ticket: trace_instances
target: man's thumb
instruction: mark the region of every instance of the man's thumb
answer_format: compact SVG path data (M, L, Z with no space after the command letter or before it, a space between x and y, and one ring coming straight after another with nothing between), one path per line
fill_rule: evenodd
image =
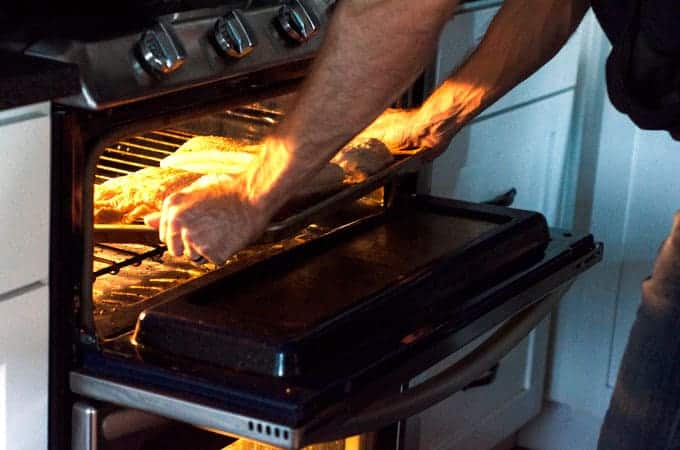
M158 229L160 224L161 212L155 212L144 217L144 221L147 226Z

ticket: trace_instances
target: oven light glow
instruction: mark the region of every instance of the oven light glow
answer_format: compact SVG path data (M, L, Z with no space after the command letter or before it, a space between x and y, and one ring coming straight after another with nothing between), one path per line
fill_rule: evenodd
M361 436L354 436L341 440L333 441L312 445L304 448L301 450L362 450L361 441ZM240 439L223 448L222 450L278 450L278 448L257 442L245 439Z
M139 330L140 321L141 322L145 319L146 315L146 313L145 312L141 312L138 317L137 323L136 323L135 327L135 331L132 336L130 340L131 344L136 347L140 345L139 344L136 339L137 334Z

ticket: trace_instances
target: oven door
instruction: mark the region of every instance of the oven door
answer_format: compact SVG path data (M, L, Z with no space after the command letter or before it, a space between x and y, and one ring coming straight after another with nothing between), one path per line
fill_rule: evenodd
M575 276L601 259L601 248L588 236L575 237L555 229L549 233L541 215L524 211L425 197L410 197L379 218L313 243L296 252L288 252L240 272L185 289L144 310L132 332L101 341L99 346L84 349L81 367L69 374L71 391L83 397L146 412L281 448L295 448L376 430L422 411L468 385L500 360L549 313ZM496 326L496 332L468 356L428 382L408 390L408 380Z
M105 402L282 448L294 448L378 429L422 410L452 394L489 369L547 314L572 279L601 258L601 249L590 236L574 236L550 229L539 213L413 195L414 174L422 165L422 154L396 155L393 161L364 180L290 207L268 229L264 239L239 253L224 267L207 266L167 255L163 245L129 224L108 231L95 225L95 185L159 163L195 135L235 136L256 143L282 116L279 101L295 91L306 66L292 65L268 74L265 81L254 74L246 80L197 87L191 91L94 112L63 108L55 112L52 244L52 288L55 349L53 353L53 403L74 405L77 400ZM501 326L477 351L442 374L412 389L406 389L409 380L481 335ZM102 425L76 404L73 411L73 448L92 449ZM61 372L68 381L72 398L61 387Z

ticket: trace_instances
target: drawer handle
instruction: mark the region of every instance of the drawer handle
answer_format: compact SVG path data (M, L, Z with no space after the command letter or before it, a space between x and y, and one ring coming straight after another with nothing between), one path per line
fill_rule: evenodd
M508 207L512 205L514 202L517 192L516 188L511 188L510 190L491 199L487 201L481 203L492 205Z
M571 284L571 283L559 288L517 314L502 325L495 332L461 360L423 383L405 391L374 403L344 422L323 427L312 433L310 442L320 442L334 440L379 429L414 415L438 403L475 382L481 374L489 371L541 322L553 309Z
M477 388L488 386L494 383L497 377L500 363L496 363L493 367L483 374L476 380L475 380L463 388L462 390L465 391L472 389Z

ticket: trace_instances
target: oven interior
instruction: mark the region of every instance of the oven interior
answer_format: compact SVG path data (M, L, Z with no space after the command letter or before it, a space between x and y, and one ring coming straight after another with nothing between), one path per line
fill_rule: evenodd
M85 299L92 302L92 316L98 339L109 340L130 332L142 311L164 300L166 293L209 274L217 272L223 277L239 272L255 264L383 214L388 206L390 189L380 180L361 186L348 186L343 191L315 194L302 199L297 199L284 206L259 240L236 254L222 266L205 262L197 263L185 257L173 257L158 239L155 230L148 229L139 218L135 223L93 224L92 267L92 289L84 292ZM261 142L279 122L294 99L294 92L208 114L163 128L128 136L95 151L96 159L92 182L98 186L145 169L155 167L189 140L198 136L225 136L246 146ZM402 162L412 155L396 155L393 165Z
M413 192L398 183L422 165L418 151L394 152L391 161L360 178L347 171L339 189L297 198L283 207L259 240L219 266L170 255L153 229L147 229L142 222L93 224L91 255L91 289L84 289L85 305L90 305L93 329L99 343L129 341L140 355L164 354L221 368L245 371L264 376L297 377L317 372L319 364L337 365L330 359L351 353L380 354L377 349L402 338L429 321L439 299L497 277L505 267L542 252L550 237L544 220L538 215L518 213L485 214L456 206L440 207L435 200L411 199ZM148 185L132 181L131 175L159 167L186 144L202 136L222 136L246 148L263 141L294 103L295 92L245 103L157 129L124 137L93 152L94 217L123 197L134 197ZM100 190L122 179L126 184L116 186L112 200ZM434 273L442 280L422 282L418 278ZM413 283L431 294L425 299ZM215 352L215 348L230 348L229 352ZM378 326L383 336L373 335Z

